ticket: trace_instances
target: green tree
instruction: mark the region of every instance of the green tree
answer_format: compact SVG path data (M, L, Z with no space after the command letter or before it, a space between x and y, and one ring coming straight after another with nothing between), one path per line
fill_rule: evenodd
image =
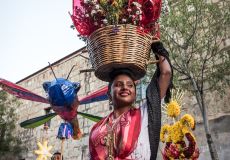
M10 159L10 157L14 157L19 156L19 155L22 150L21 141L14 135L16 135L15 130L15 126L17 118L15 112L15 106L17 106L20 104L19 103L16 98L9 98L9 96L5 91L1 90L0 93L0 156L1 154L0 159Z
M195 96L201 112L203 119L205 131L210 153L212 159L217 160L218 157L209 128L208 116L207 111L208 107L205 102L205 94L212 91L218 91L218 93L223 94L224 89L229 88L230 80L229 81L230 69L230 49L229 44L226 43L229 41L230 2L225 1L221 1L217 3L207 2L209 1L191 0L180 0L178 1L171 1L169 4L170 12L161 18L161 39L167 47L171 55L171 58L173 62L173 67L178 78L180 85L184 89L190 92Z

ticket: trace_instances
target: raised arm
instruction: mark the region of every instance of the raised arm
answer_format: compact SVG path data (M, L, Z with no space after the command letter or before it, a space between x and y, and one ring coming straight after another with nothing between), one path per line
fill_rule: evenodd
M170 89L172 86L172 77L173 73L169 58L169 56L167 50L162 46L164 45L160 42L153 42L151 46L152 51L153 51L156 56L156 58L160 60L160 61L161 62L157 63L157 68L147 88L146 95L147 102L148 120L149 139L150 143L151 157L150 159L156 159L157 155L158 148L160 136L161 122L161 100L164 96L166 101L168 101L170 97Z
M171 69L169 62L167 61L165 57L161 56L159 56L159 61L160 59L159 65L160 73L159 80L158 84L159 82L160 93L160 97L161 99L165 97L167 89L168 89L170 83L171 75L172 72Z
M153 52L159 60L158 67L160 74L159 72L158 82L160 93L160 97L161 99L164 98L171 82L172 72L171 66L169 58L169 55L167 51L164 47L162 43L160 42L154 42L153 44L152 42L151 48Z

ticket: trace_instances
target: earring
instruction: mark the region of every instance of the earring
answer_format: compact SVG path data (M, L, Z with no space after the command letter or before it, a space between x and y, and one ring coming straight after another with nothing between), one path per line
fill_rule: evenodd
M112 110L113 108L113 103L110 99L109 101L109 110Z

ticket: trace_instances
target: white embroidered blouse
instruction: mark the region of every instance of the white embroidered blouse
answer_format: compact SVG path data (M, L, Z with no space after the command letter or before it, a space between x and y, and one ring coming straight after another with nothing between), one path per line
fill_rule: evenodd
M141 160L149 160L150 158L150 154L151 154L149 141L148 124L148 117L147 106L146 101L141 107L140 105L141 115L141 129L136 148L133 152L129 157L130 159Z

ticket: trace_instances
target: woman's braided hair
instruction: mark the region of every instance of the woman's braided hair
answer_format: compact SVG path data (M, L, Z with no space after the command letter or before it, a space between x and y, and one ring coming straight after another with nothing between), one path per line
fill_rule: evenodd
M160 91L158 82L160 74L161 74L159 66L157 63L157 67L155 72L152 78L150 83L147 88L146 93L148 116L148 124L149 138L151 154L150 160L156 160L157 156L158 149L160 137L161 121L161 104ZM171 95L170 91L173 87L173 82L172 84L173 78L173 69L170 61L168 52L166 50L161 42L156 42L151 45L152 52L156 54L156 59L159 59L158 56L162 56L167 60L170 65L171 69L171 78L169 86L166 92L165 101L168 102L171 97Z

